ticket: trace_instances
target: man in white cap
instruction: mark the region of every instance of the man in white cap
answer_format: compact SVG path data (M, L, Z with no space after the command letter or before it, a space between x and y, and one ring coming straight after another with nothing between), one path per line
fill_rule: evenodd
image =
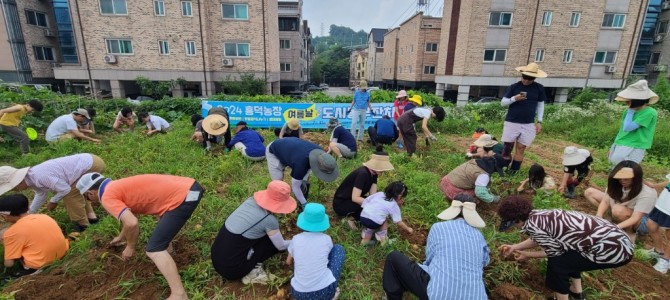
M508 87L501 101L502 106L509 108L504 123L502 136L503 146L503 157L507 162L511 162L508 168L508 172L513 174L519 170L524 158L524 153L526 148L531 145L537 134L541 131L544 111L544 104L546 100L546 93L543 85L535 82L536 78L546 78L548 74L538 68L540 67L535 63L531 63L526 66L520 66L515 69L523 75L521 81L515 83ZM512 149L516 149L514 155L512 155Z
M91 120L87 109L80 108L70 114L64 115L57 118L48 126L45 138L47 142L55 142L74 138L81 140L86 140L98 143L101 140L90 137L81 132L78 128L78 124L82 124Z
M641 164L647 149L651 148L653 140L658 117L657 111L648 105L656 103L659 99L658 95L648 88L647 80L640 80L635 83L630 85L624 90L618 93L615 99L617 101L625 102L629 108L623 113L621 120L621 126L613 144L608 154L608 158L611 164L615 165L624 160L630 160Z

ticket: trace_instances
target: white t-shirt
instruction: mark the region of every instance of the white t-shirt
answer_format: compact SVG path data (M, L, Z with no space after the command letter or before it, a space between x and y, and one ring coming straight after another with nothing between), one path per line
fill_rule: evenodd
M656 190L648 186L643 184L640 193L636 197L632 199L622 203L617 203L631 209L636 212L641 212L647 214L651 212L655 205L658 196ZM613 207L616 203L613 199L608 197L610 202L610 207ZM623 190L623 198L627 197L629 191Z
M294 275L291 281L291 285L297 292L311 292L321 290L336 281L331 271L327 266L329 261L328 258L333 246L331 237L323 233L317 232L304 232L294 236L288 248L288 251L294 259Z
M77 129L77 123L73 118L72 114L67 114L69 115L64 115L57 118L48 126L45 137L46 141L57 141L60 136L70 132Z
M664 188L660 195L659 195L655 204L655 208L668 215L670 215L670 190L669 192L667 188Z
M149 122L147 122L147 128L150 130L154 129L157 130L164 130L169 128L170 124L164 119L158 116L154 115L150 115L149 118Z
M432 110L428 109L429 108L418 107L413 109L414 114L417 116L425 119L426 118L430 118L432 114Z
M369 219L380 225L384 223L389 215L390 215L394 223L402 221L400 208L395 200L387 201L383 192L378 192L366 198L362 204L363 209L360 216Z

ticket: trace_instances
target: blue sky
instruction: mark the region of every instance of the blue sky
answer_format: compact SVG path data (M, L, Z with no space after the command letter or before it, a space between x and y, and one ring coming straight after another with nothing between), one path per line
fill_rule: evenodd
M303 0L303 18L307 20L313 36L321 36L321 24L323 24L324 30L324 35L328 35L328 30L331 24L350 27L356 31L362 30L369 32L371 28L387 28L396 27L410 16L416 12L417 8L417 0ZM430 0L429 7L430 15L435 16L441 16L443 4L444 0Z

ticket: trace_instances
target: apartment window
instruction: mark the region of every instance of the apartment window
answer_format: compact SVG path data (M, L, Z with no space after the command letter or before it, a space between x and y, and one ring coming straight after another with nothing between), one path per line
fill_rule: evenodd
M581 16L581 12L572 12L570 21L569 26L572 27L578 27L580 22Z
M437 52L438 50L438 44L436 43L428 43L427 42L425 51L428 52Z
M537 49L535 55L535 62L542 62L544 58L545 49Z
M289 63L280 63L280 71L283 72L291 72L291 64Z
M484 52L484 62L504 62L506 59L506 49L485 49Z
M424 72L422 73L427 74L435 74L435 66L424 66Z
M222 4L222 10L223 18L225 19L248 20L248 4Z
M545 11L543 14L542 22L542 26L550 26L551 24L553 13L550 11Z
M159 51L160 55L168 55L170 54L169 45L168 41L164 40L160 40L159 43Z
M36 46L32 48L34 49L35 59L38 61L54 61L54 57L53 48L49 47L44 47Z
M291 48L290 44L290 40L286 39L280 39L280 49L289 49Z
M668 29L668 21L660 21L657 26L656 30L656 34L663 34L667 33Z
M126 0L100 0L100 10L102 14L123 15L127 15L127 5Z
M593 63L596 64L611 64L615 63L617 51L597 51L595 54Z
M110 54L133 54L133 49L132 40L120 39L107 39L106 41L107 49L107 53Z
M489 16L489 26L511 26L512 13L510 12L491 12Z
M154 12L156 16L165 16L165 10L164 1L162 0L154 0Z
M573 54L573 51L571 50L564 50L562 60L563 63L571 63Z
M250 55L249 51L250 45L249 43L224 43L224 56L229 57L249 57Z
M190 1L181 1L181 6L182 16L192 16L192 2Z
M28 10L26 10L25 13L26 15L27 23L31 25L35 25L41 27L48 27L46 14L34 11Z
M410 45L410 53L413 53L413 45L414 44Z
M602 27L609 28L623 28L624 26L626 14L622 14L606 13L603 18Z
M186 41L185 44L185 51L187 56L195 56L196 54L196 46L195 41Z
M659 64L661 53L659 52L652 52L651 55L650 59L649 64L654 65L655 65Z

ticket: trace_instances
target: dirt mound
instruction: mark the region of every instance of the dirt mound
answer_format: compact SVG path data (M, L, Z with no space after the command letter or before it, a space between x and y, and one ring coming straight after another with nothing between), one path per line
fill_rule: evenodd
M519 287L509 284L503 284L498 286L497 286L491 295L491 300L513 300L530 299L534 297L534 293L526 288Z

